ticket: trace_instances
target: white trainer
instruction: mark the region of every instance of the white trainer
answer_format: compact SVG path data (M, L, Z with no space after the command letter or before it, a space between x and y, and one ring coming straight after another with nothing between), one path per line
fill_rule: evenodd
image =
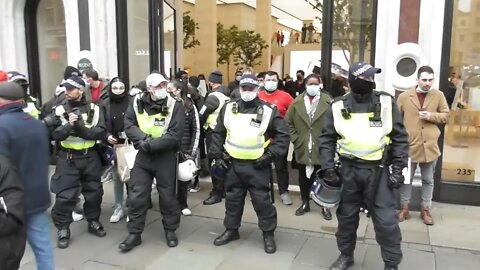
M185 207L182 211L182 214L185 216L190 216L192 213L190 209L186 208Z
M80 221L84 219L84 216L81 214L79 214L73 211L72 213L72 217L74 222Z
M120 207L118 208L116 208L110 219L110 223L116 223L120 221L124 216L124 212L122 208Z

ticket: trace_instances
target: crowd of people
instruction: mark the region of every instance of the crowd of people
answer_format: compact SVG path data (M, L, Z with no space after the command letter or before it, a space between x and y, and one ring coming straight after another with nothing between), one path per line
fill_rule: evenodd
M209 205L225 202L224 232L214 240L213 245L220 246L238 239L247 191L262 229L265 253L276 253L275 230L277 226L277 213L273 201L273 164L281 202L286 205L293 205L289 190L288 148L293 145L292 167L297 169L301 201L294 214L299 217L311 211L310 199L314 182L319 179L333 187L342 187L336 215L338 220L337 243L341 254L329 269L346 269L352 266L360 208L369 209L386 269L396 269L402 258L399 222L409 218L410 184L404 184L404 170L410 161L414 168L419 165L422 175L422 220L427 225L435 224L430 213L435 163L440 153L437 143L439 133L437 124L445 123L448 117L448 106L441 91L433 89L434 73L428 65L418 69L418 87L399 95L398 101L387 93L375 90L374 75L382 71L362 61L351 65L348 77L349 91L345 95L346 81L335 77L334 89L324 89L322 77L297 70L296 80L282 80L276 71L256 72L249 68L235 72L235 80L225 86L224 75L216 69L207 76L191 76L185 71L180 71L170 80L155 70L142 81L129 89L123 78L103 79L91 68L82 72L69 65L52 98L39 107L30 95L28 77L18 72L0 72L0 196L0 243L0 264L0 269L18 269L27 239L35 254L38 269L55 269L50 236L48 210L51 205L50 192L56 196L50 214L57 231L57 248L68 248L72 236L69 225L76 220L86 219L88 232L98 237L105 237L107 232L100 221L103 193L102 177L112 179L115 207L109 222L115 223L127 217L127 236L118 247L124 253L141 244L147 212L152 206L152 188L157 188L166 245L173 248L179 244L176 232L180 225L180 215L192 215L188 202L188 193L200 190L199 176L211 175L212 190L202 204ZM130 145L135 149L127 177L120 169L120 158L128 159L125 151ZM393 191L401 187L402 209L396 214ZM333 219L330 207L322 206L321 213L325 220ZM48 161L56 165L54 174L48 179ZM199 89L203 79L207 89L205 94Z

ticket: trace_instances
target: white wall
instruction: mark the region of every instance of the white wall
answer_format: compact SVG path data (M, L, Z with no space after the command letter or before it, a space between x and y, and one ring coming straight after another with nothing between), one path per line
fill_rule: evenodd
M26 0L2 0L1 3L2 7L0 9L0 26L1 24L0 33L0 70L10 71L11 70L15 70L25 74L27 74L28 69L26 47L25 27L24 20L24 9Z

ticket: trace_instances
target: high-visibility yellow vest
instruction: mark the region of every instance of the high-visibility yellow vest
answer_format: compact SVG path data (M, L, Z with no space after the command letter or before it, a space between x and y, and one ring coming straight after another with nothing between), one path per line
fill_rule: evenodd
M141 93L134 98L133 104L133 108L136 115L138 125L140 129L145 133L153 138L159 138L167 132L169 124L171 120L173 111L176 101L173 97L167 96L168 100L167 101L168 113L165 114L159 113L153 115L149 115L145 112L139 112L138 105L138 101L141 97Z
M234 103L227 103L223 123L226 129L227 134L224 146L227 153L234 158L244 160L255 160L259 158L264 154L264 149L269 145L270 140L266 141L264 136L269 124L273 110L272 108L266 105L262 105L263 111L261 122L256 122L257 114L251 114L237 113L233 112L232 107Z
M224 104L230 100L230 98L220 92L215 91L211 93L208 95L212 95L218 98L219 102L219 105L216 110L209 115L204 125L204 129L206 130L209 128L213 130L216 127L218 115L220 111Z
M26 105L27 106L23 108L23 111L31 116L36 119L39 119L39 114L40 114L35 104L36 103L31 102L27 102Z
M88 149L94 146L96 142L95 140L86 140L82 138L76 136L70 135L64 140L60 143L63 148L75 150L83 150ZM81 115L84 122L86 128L90 128L95 127L98 123L100 115L100 110L98 106L90 102L90 108L93 112L92 122L88 122L88 113L84 113ZM55 108L55 114L60 117L63 125L68 123L68 118L64 117L65 110L64 106L59 106Z
M379 99L380 99L381 111L380 110L381 121L370 121L374 114L373 112L361 113L350 113L350 118L346 119L342 114L342 109L344 109L344 100L335 100L332 104L332 110L334 121L334 125L337 132L341 137L337 142L338 152L340 156L351 157L355 157L364 160L372 161L381 160L385 146L390 143L389 133L391 133L393 124L392 115L392 97L385 94L380 94Z

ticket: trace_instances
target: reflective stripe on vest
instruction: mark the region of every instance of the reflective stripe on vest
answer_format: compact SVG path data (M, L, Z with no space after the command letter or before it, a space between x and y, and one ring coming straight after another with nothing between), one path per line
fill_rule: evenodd
M218 115L220 111L224 104L230 100L231 99L222 93L214 91L208 95L212 95L218 98L219 102L219 105L216 110L209 115L204 125L204 129L206 130L209 128L213 130L216 127Z
M141 99L141 93L135 97L133 103L133 107L137 120L140 129L146 134L154 138L159 138L167 132L169 124L171 120L173 111L176 101L175 99L169 96L167 102L168 111L167 115L162 115L162 113L158 113L153 115L149 115L145 112L139 114L138 108L138 104L137 102L140 97Z
M381 160L384 147L391 142L388 135L391 133L393 124L392 117L392 99L389 95L380 95L381 113L382 126L372 126L370 122L370 117L373 117L374 112L362 113L351 113L351 119L344 119L341 111L344 107L344 103L342 99L332 103L332 111L334 119L334 125L337 132L341 137L337 142L339 155L348 157L351 156L365 160L373 161L377 160Z
M64 140L60 143L63 148L75 150L84 150L90 148L94 146L96 142L95 140L86 140L82 138L75 136L70 135ZM90 110L94 110L94 115L91 123L87 123L88 117L88 113L84 113L81 115L84 122L86 128L90 128L94 127L98 124L100 113L99 107L91 102L90 104ZM61 118L62 125L68 124L68 120L62 115L66 112L64 106L59 106L55 108L55 114Z
M233 103L228 103L225 110L224 123L227 133L224 147L227 153L234 158L244 160L254 160L260 158L263 154L265 148L269 145L270 140L265 141L265 137L264 135L268 127L273 110L268 105L263 105L263 113L261 123L253 122L256 118L257 114L252 114L232 113L232 107Z
M27 102L25 108L23 108L23 111L31 116L36 119L39 119L39 112L34 103L32 102Z

